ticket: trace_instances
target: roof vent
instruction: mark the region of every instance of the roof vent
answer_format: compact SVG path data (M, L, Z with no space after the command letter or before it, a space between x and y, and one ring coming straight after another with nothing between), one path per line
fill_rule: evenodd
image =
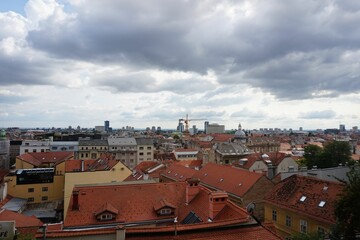
M307 197L303 195L300 199L301 202L304 202L305 201Z
M222 182L224 179L222 178L218 181Z

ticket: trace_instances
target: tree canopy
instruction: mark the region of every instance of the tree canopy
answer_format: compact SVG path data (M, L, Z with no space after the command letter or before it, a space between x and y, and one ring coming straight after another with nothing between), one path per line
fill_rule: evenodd
M324 148L314 145L309 145L304 148L304 161L305 165L309 168L316 166L320 168L336 167L340 164L345 165L351 161L351 147L348 142L340 141L333 141L325 144Z
M360 170L359 166L354 166L351 171L347 174L349 182L345 183L345 186L342 194L338 200L335 205L335 215L337 219L337 222L335 234L338 239L350 240L357 239L355 234L360 234L360 197Z

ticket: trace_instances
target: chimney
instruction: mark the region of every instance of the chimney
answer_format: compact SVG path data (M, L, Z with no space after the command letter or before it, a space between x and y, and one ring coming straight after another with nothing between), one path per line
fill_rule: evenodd
M84 160L81 160L81 172L85 171L84 170Z
M218 192L211 192L209 195L209 220L214 220L214 219L222 209L226 206L228 197L228 195L226 192L220 191L216 191Z
M186 204L189 204L195 197L199 192L199 179L191 178L189 179L187 179L186 192Z
M72 196L73 194L73 199L72 210L79 210L79 190L73 190Z

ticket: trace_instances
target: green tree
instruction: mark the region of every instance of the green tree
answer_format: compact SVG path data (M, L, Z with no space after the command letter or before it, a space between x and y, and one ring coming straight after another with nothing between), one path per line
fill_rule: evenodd
M304 148L304 153L303 158L304 156L304 162L308 168L310 168L314 166L317 166L319 161L321 158L323 153L323 149L320 147L316 145L309 145Z
M311 168L314 166L321 168L337 167L340 164L345 165L351 162L351 145L347 142L337 141L333 141L325 144L323 150L319 146L313 145L309 145L304 148L304 161L307 167Z
M324 145L323 156L322 156L324 161L325 161L332 167L338 166L340 164L344 165L348 163L351 159L351 147L349 143L348 142L340 141L333 141Z
M350 240L357 239L355 234L360 234L360 197L360 169L358 165L353 167L347 175L350 182L344 182L345 186L342 194L338 200L335 205L335 215L337 219L337 222L334 235L339 239Z

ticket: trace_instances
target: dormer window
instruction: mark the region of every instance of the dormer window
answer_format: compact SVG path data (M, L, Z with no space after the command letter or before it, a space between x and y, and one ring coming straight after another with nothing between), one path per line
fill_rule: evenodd
M172 212L170 208L164 208L160 210L160 215L170 215Z
M113 215L111 214L102 214L101 213L100 218L101 221L108 220L112 220L113 219Z

